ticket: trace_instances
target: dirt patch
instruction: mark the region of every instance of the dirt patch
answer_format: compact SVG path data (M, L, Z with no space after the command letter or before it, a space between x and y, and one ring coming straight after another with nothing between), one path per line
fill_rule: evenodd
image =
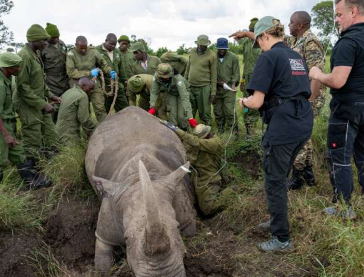
M36 272L34 259L32 261L34 251L42 247L42 241L40 237L33 234L20 233L18 234L5 233L1 233L0 238L0 276L9 277L19 277L23 276L30 277L36 277L35 271Z
M45 226L45 241L51 248L54 256L59 260L68 266L81 271L93 263L95 244L95 232L99 207L100 207L99 202L96 197L92 197L86 201L81 201L73 198L63 201L50 216Z
M255 151L249 150L240 154L239 154L233 158L233 162L234 162L238 163L243 170L245 172L250 175L251 175L252 178L257 179L259 178L259 174L261 166L261 159L260 154Z

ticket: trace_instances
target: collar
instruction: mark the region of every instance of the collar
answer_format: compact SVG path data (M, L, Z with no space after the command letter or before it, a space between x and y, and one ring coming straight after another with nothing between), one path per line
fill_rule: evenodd
M282 48L289 47L282 41L281 41L277 43L272 46L271 49L278 47L276 48Z
M115 51L108 51L104 46L104 44L102 44L102 49L107 52L109 53L113 53Z
M341 31L341 36L347 35L346 34L351 32L351 33L355 31L362 31L364 27L364 22L359 23L355 24L352 25L344 31L342 33Z
M0 79L3 79L6 86L7 84L7 86L11 85L11 79L7 78L4 74L2 70L0 70L0 77L3 77Z
M37 53L38 51L36 53L31 49L27 43L26 43L24 47L25 50L31 54L34 58L39 59L39 57Z

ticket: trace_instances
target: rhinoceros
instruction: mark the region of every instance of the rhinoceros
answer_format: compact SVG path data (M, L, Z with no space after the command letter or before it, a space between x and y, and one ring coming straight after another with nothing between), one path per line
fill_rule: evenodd
M193 195L188 174L189 164L186 160L185 149L175 133L159 123L159 120L138 107L128 107L118 113L111 115L96 128L89 141L85 161L87 175L101 202L96 231L95 266L97 270L104 273L108 272L113 262L113 250L116 245L125 245L128 264L137 277L165 276L176 277L186 276L183 261L185 250L180 231L187 236L193 236L196 230L195 211L193 207Z

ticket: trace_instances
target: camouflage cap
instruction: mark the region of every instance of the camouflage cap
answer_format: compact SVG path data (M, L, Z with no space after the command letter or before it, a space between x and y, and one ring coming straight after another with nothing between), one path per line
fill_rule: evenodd
M181 58L180 56L175 53L171 52L167 52L163 54L160 58L160 59L162 62L163 63L175 62L179 62Z
M199 37L198 35L197 41L194 42L198 45L207 46L211 44L211 42L208 37L207 35L200 35Z
M130 77L127 84L127 86L128 90L133 93L141 92L145 85L145 83L141 76L137 75Z
M174 72L172 66L170 64L166 63L163 63L159 64L157 69L156 74L158 78L168 79L168 78L172 77Z
M17 66L20 66L21 61L22 63L22 58L18 55L13 53L7 52L6 52L0 55L0 68L5 68Z
M128 36L126 35L121 35L118 40L119 44L121 41L128 41L126 42L130 43L130 40Z
M204 138L210 133L211 129L211 127L207 125L202 124L198 124L194 130L194 133L192 133L200 138Z
M130 49L131 52L140 51L144 53L146 52L146 50L144 44L141 42L137 42L133 44Z
M28 42L33 42L43 40L47 40L51 37L49 35L43 27L38 24L34 24L27 30L27 34L26 34Z

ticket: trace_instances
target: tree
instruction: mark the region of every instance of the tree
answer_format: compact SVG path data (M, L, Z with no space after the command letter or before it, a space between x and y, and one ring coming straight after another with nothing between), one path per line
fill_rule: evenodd
M327 40L331 41L331 39L338 39L340 35L338 29L335 25L334 20L334 16L333 1L322 1L314 6L311 11L312 20L313 22L313 26L317 28L320 31L318 35L323 40Z
M168 52L168 49L165 47L160 47L156 52L156 56L161 57L164 53Z
M10 47L6 49L6 52L10 52L10 53L14 52L14 48Z
M190 51L189 50L186 46L185 48L185 44L183 44L176 50L178 51L176 51L178 55L189 54Z
M14 42L10 44L15 50L15 53L18 53L18 49L20 49L24 47L24 43L18 43Z
M9 31L7 25L6 27L1 17L3 16L1 15L9 14L9 13L13 7L14 6L13 1L7 0L0 0L0 47L11 42L13 39L13 33Z

